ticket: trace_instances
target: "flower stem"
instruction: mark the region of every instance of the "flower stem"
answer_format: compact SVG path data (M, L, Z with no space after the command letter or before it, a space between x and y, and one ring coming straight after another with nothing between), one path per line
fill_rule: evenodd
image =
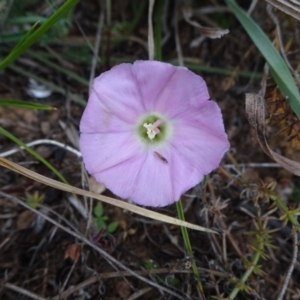
M232 291L227 299L229 300L233 300L241 290L247 291L246 281L247 281L250 276L258 267L258 262L261 257L263 257L264 247L265 249L265 243L266 243L268 239L266 235L265 236L262 230L263 230L263 225L262 220L258 218L257 222L258 226L260 229L256 234L255 243L253 244L257 245L254 247L256 250L252 256L252 258L250 264L249 264L247 269Z
M200 276L198 271L196 263L193 257L193 253L191 245L187 228L183 226L181 226L181 231L184 242L185 247L187 254L191 256L192 271L198 282L198 287L201 293L203 293L203 288L202 284L200 280ZM183 206L180 198L179 201L176 202L176 206L178 217L180 220L185 221Z
M254 269L258 262L260 257L260 251L257 251L253 256L251 262L251 267L248 269L246 271L242 277L240 281L240 283L245 284L245 283L250 276L254 270ZM229 300L233 300L240 291L242 286L241 284L237 284L230 294L228 298Z

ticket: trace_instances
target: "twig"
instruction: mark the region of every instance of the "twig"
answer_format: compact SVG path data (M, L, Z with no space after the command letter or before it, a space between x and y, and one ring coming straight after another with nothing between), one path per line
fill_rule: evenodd
M178 299L189 299L188 295L181 296L171 290L160 285L146 278L141 276L135 272L110 255L105 251L97 246L92 242L86 238L82 235L77 233L66 227L56 222L56 221L40 212L40 211L31 207L22 201L18 198L10 195L1 191L0 190L0 195L12 201L16 202L20 205L32 211L36 214L42 217L59 228L68 233L79 240L80 240L91 247L96 251L103 257L113 266L115 265L134 276L140 280L148 284L177 298ZM122 274L122 272L119 273ZM56 298L59 299L61 298Z
M62 293L64 291L66 286L69 281L72 274L77 263L78 259L75 259L68 273L60 290L61 290Z
M9 242L11 238L9 237L8 237L4 239L5 240L1 242L0 245L0 250Z
M272 20L276 27L279 45L281 54L282 54L284 60L288 67L291 71L298 82L299 84L299 74L294 70L289 61L285 52L282 36L281 32L280 23L276 15L274 14L272 5L268 4L267 7L267 11Z
M148 44L149 60L154 60L154 41L153 28L153 24L152 19L153 11L155 0L149 0L148 20Z
M67 145L54 140L46 139L41 139L39 140L33 141L26 144L26 146L30 147L42 144L47 144L56 146L64 149L74 154L79 158L81 158L82 157L81 152ZM24 149L23 147L19 147L0 153L1 158L2 157L7 157L16 153Z
M94 49L92 43L92 42L95 38L94 36L92 37L88 37L85 33L83 29L80 24L80 23L74 15L74 21L78 28L80 33L81 33L82 37L83 42L84 41L91 51L93 54ZM65 42L66 41L62 42L65 43ZM80 39L81 41L81 36Z
M138 299L144 295L145 294L151 291L152 290L154 289L150 287L145 287L147 288L144 288L138 291L133 294L128 298L126 299L129 300L133 300Z
M234 170L237 174L241 175L241 172L243 172L239 169L252 168L282 168L282 166L280 164L276 163L247 163L243 164L226 164L222 166L226 169L230 169Z
M40 300L46 300L46 298L41 297L38 295L25 289L24 289L13 284L8 283L4 283L3 285L4 287L17 292L31 298L31 299Z
M255 8L257 4L258 0L252 0L251 4L247 12L248 15L250 16Z
M68 297L77 291L85 288L90 285L95 283L100 279L106 279L120 277L124 277L133 276L127 272L124 272L120 271L118 272L113 272L101 274L96 274L92 276L86 280L75 286L73 286L68 289L58 296L56 296L51 300L58 300L62 298L66 298ZM169 273L171 269L167 268L163 268L165 269L157 269L141 271L134 271L138 274L143 275L152 275ZM191 271L189 270L179 270L175 272L172 273L191 273Z
M105 7L106 15L105 13L106 23L106 32L105 36L106 36L105 55L105 68L107 71L110 67L111 51L111 44L112 26L112 5L111 0L106 0L105 3ZM99 1L101 4L101 0Z
M97 274L94 275L79 284L68 289L58 296L55 297L51 300L59 300L59 296L62 298L68 297L75 292L81 289L83 289L92 284L97 282L100 279L109 279L119 277L128 277L133 275L127 272L117 271L119 272L113 272ZM175 269L171 267L169 268L164 268L148 270L136 270L135 273L142 275L147 275L172 274L191 274L192 272L191 270L187 270ZM206 272L210 274L224 278L229 278L230 276L229 274L225 274L217 271L201 268L197 268L202 272Z
M97 28L96 39L93 51L93 55L92 59L90 76L89 83L89 90L91 90L93 79L94 81L95 74L95 70L97 65L99 49L100 49L101 35L102 30L104 22L104 13L102 9L101 12L99 16L98 24Z
M226 236L228 238L239 257L243 257L243 254L239 247L237 242L234 239L230 232L230 229L227 228L226 224L223 219L224 218L218 218L218 220L219 224ZM209 192L211 196L213 203L216 203L217 199L215 195L213 186L210 179L206 182L208 183L207 185L209 189ZM218 252L220 253L222 257L222 252L223 254L225 253L224 249ZM216 240L210 239L212 245L213 245L213 241L217 241ZM220 246L217 248L222 249ZM217 243L216 245L218 245Z
M276 163L246 163L244 164L242 163L237 165L240 167L249 168L282 168L282 166L280 164ZM223 166L227 167L232 167L235 165L229 164Z
M298 234L299 233L295 232L293 242L293 255L292 260L286 275L280 292L277 298L277 300L282 300L285 294L287 288L293 271L297 260L298 252Z

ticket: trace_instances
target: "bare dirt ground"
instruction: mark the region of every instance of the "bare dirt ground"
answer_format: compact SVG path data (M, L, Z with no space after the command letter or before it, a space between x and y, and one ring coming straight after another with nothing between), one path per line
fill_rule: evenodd
M230 152L225 156L220 167L208 176L206 184L197 186L183 197L187 221L219 231L218 235L189 231L194 254L204 289L204 299L226 299L235 286L240 286L240 291L235 299L276 299L291 261L293 252L293 233L291 223L283 224L280 218L284 212L269 199L271 190L291 209L299 205L299 178L274 165L251 135L251 130L245 114L245 93L259 91L265 61L236 19L221 1L203 1L190 3L194 19L206 26L228 28L231 32L220 39L201 38L199 30L186 22L179 10L178 19L174 19L175 4L170 0L163 13L162 61L177 63L178 53L175 42L175 24L177 24L184 64L206 80L212 98L220 105L231 146ZM46 186L1 167L0 169L0 300L27 299L165 299L184 299L200 299L190 265L191 258L185 253L180 228L148 219L109 205L103 204L105 223L118 222L117 230L107 235L97 225L94 208L98 201L74 196ZM96 1L81 1L74 10L68 31L55 38L43 39L0 74L0 96L4 98L34 100L56 107L56 111L42 111L0 106L0 125L26 143L42 139L51 139L78 149L79 123L88 94L88 85L42 61L41 56L89 82L93 55L88 43L93 45L99 36L97 28L106 9ZM148 58L147 47L147 1L112 1L111 26L105 21L102 27L99 56L95 71L95 76L121 62ZM271 78L269 78L266 99L268 111L267 138L272 149L292 159L299 160L299 123ZM42 144L33 147L39 154L59 170L71 185L87 188L80 158L62 148L52 145ZM299 66L299 22L279 11L272 11L280 21L282 41L290 63L296 70ZM258 1L251 15L278 47L279 40L275 24L266 9L266 1ZM58 179L51 171L24 150L8 155L8 159L50 178ZM35 75L53 84L55 88L43 85L52 92L44 100L28 96L29 78ZM300 299L299 266L298 260L289 283L285 299ZM107 252L122 264L153 283L152 285L122 269L101 255L101 251ZM0 133L0 154L17 146L12 141ZM175 205L155 210L176 217ZM28 11L41 11L45 2L41 4L27 7ZM245 272L251 269L251 274L245 284L240 281ZM238 1L248 10L250 2ZM252 258L260 252L259 260L254 264ZM70 229L75 235L63 230L59 225ZM37 205L28 204L30 199L36 199ZM103 187L92 183L94 191ZM105 190L102 194L112 196L111 191ZM11 48L13 44L3 43L3 47ZM54 223L42 217L49 217ZM90 244L79 238L84 237ZM263 242L264 248L258 251Z

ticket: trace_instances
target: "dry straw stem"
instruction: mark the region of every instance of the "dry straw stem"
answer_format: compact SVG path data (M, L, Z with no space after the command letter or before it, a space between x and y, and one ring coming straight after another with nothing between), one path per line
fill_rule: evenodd
M300 3L295 0L288 0L290 1L284 0L264 0L266 1L273 5L275 7L279 9L287 14L292 16L298 20L300 21Z
M199 24L198 22L191 20L193 13L191 8L189 5L185 5L189 3L184 3L182 10L184 20L189 24L197 28L203 36L213 39L220 38L229 33L229 30L227 29L221 29L217 28L205 27Z
M93 56L91 65L91 69L89 83L89 90L91 90L93 81L94 80L96 68L98 60L98 54L100 49L101 35L102 30L104 22L104 14L102 9L99 15L97 30L95 45L93 49Z
M60 190L74 194L82 195L83 196L93 198L101 201L121 208L152 219L157 220L171 224L181 226L200 231L212 233L218 233L210 229L187 222L171 217L158 213L152 211L135 205L130 204L126 202L109 197L97 194L78 188L67 185L55 180L48 178L30 170L8 160L0 156L0 165L11 170L36 181Z

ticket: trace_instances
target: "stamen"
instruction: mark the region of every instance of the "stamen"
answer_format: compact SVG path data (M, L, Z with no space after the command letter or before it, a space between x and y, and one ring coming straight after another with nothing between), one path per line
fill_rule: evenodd
M148 130L147 131L148 138L152 140L156 135L160 133L160 131L158 127L160 125L164 122L165 121L163 121L159 119L158 120L153 123L154 124L150 123L144 123L143 126L144 127Z

